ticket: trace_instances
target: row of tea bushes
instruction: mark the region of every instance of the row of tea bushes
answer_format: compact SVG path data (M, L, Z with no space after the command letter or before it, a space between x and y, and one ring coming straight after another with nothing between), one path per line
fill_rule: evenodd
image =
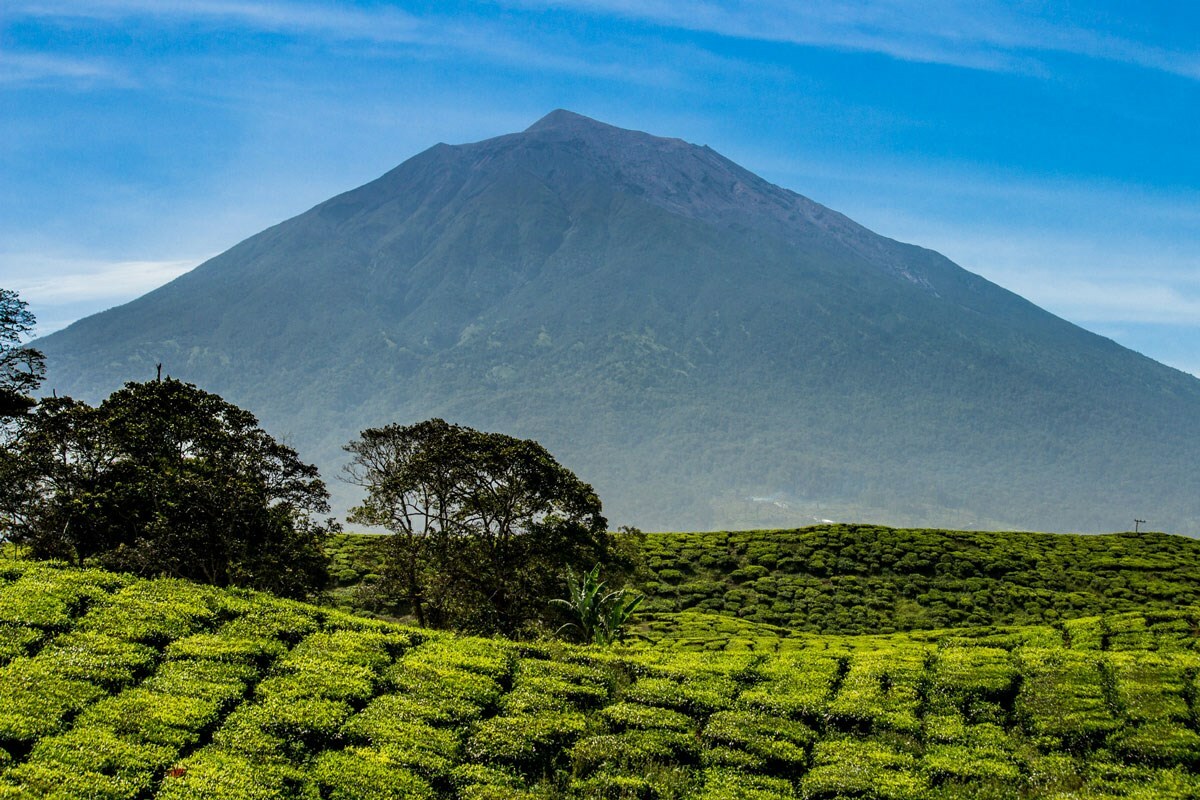
M1168 610L1200 603L1200 540L1152 533L1097 536L900 529L862 525L824 525L799 530L647 534L644 546L645 573L637 587L649 596L644 611L676 612L689 610L733 616L794 631L864 633L1001 624L1056 624L1062 620L1125 611Z
M682 649L669 641L610 650L454 636L399 626L261 595L170 581L146 581L44 565L0 566L0 620L12 629L30 630L0 668L0 798L231 800L434 798L688 798L693 800L884 798L1189 798L1200 796L1200 657L1187 641L1194 617L1189 611L1080 619L1066 626L967 629L878 636L764 636L777 646Z

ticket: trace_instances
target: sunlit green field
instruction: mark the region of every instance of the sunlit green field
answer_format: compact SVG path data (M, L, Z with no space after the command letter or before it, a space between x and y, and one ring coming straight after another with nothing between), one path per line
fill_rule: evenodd
M409 628L262 595L6 560L0 573L0 797L121 798L740 798L1186 798L1200 795L1197 608L1079 618L1060 625L972 628L872 636L812 635L700 613L655 616L637 641L614 651L461 637Z

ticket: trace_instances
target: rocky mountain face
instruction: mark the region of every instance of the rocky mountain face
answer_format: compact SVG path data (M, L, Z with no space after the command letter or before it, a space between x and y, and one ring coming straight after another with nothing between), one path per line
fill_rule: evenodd
M772 185L707 148L613 127L569 112L556 110L525 131L468 145L431 147L378 179L252 237L154 292L38 341L51 366L46 388L96 401L126 380L152 378L155 364L257 413L265 427L320 465L343 508L358 498L337 480L343 445L364 427L436 417L538 440L598 490L613 523L664 529L798 525L821 517L912 524L1094 531L1127 528L1136 516L1165 531L1200 531L1200 497L1192 485L1200 457L1200 381L1073 326L929 250L887 239L798 194Z

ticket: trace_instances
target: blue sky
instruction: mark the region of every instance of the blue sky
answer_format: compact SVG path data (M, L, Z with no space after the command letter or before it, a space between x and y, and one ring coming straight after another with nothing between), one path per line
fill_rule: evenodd
M47 332L149 290L254 233L373 178L436 142L460 143L522 129L553 108L564 107L612 123L709 145L763 176L847 214L882 234L929 247L1066 318L1167 363L1200 375L1200 4L1188 2L855 2L611 0L382 3L285 0L3 0L0 4L0 286L21 291Z

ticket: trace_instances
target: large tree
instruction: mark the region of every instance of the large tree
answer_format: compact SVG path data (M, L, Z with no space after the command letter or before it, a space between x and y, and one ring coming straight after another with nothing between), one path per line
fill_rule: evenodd
M302 463L296 452L261 430L254 415L192 385L169 379L127 384L95 408L69 398L47 398L19 422L0 460L0 528L14 541L28 546L34 556L63 558L148 575L178 576L219 585L242 585L299 597L322 587L326 576L325 538L335 525L316 516L328 512L328 495L315 467Z
M34 405L34 400L27 395L37 388L45 377L45 367L43 355L36 349L21 346L21 339L33 329L36 319L15 291L0 288L0 418L22 414Z
M367 490L365 501L351 512L351 522L382 527L391 532L388 579L405 607L421 624L514 634L544 613L550 599L559 595L568 569L585 570L608 557L611 543L600 501L592 488L559 463L537 442L476 430L434 419L408 426L393 425L363 431L359 439L345 446L353 457L346 469L349 480Z

